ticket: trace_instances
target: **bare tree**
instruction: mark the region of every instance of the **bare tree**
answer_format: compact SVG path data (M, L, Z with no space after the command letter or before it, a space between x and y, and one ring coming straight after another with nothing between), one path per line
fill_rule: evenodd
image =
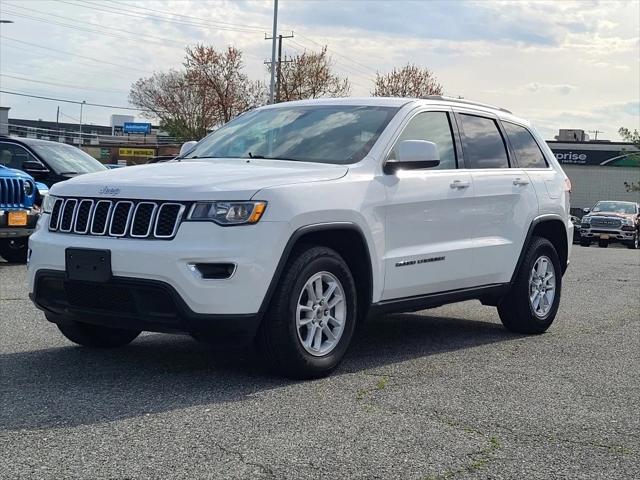
M429 95L442 95L443 91L443 87L437 80L432 71L425 67L419 67L412 64L409 64L399 69L394 68L391 72L383 75L379 73L376 74L374 91L372 92L372 96L405 97L417 98Z
M184 70L156 73L150 77L140 79L133 84L128 98L132 104L143 110L145 116L151 118L156 117L160 119L160 125L171 134L183 138L202 138L210 129L227 122L244 111L266 103L266 91L262 82L252 81L243 73L242 53L233 47L219 53L212 47L199 45L192 48L187 48L184 65Z
M288 58L286 62L282 62L280 69L279 90L279 101L287 101L325 97L340 97L349 95L351 88L350 83L347 78L343 78L332 71L332 59L327 53L326 45L318 52L306 52Z
M134 105L143 110L143 115L149 118L158 118L162 128L174 136L186 139L198 139L203 137L214 122L217 114L216 106L204 87L199 85L192 85L189 81L185 72L170 70L169 72L157 73L147 78L141 78L132 85L129 95L129 101Z
M218 111L218 116L216 124L223 124L247 110L265 103L266 93L264 85L257 81L250 81L242 71L244 66L241 51L233 47L228 47L226 51L219 52L210 46L198 45L192 48L188 48L184 65L187 71L187 76L193 84L204 85L213 99Z

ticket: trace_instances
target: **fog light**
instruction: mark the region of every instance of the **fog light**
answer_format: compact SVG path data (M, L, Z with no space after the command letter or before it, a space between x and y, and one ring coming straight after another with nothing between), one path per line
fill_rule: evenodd
M236 265L232 263L190 263L188 265L190 270L201 278L204 279L228 279L235 273Z

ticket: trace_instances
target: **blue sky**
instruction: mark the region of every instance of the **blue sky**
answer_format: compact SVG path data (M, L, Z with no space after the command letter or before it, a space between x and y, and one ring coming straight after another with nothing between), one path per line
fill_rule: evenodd
M579 128L604 131L598 136L617 140L618 127L640 128L640 2L636 1L426 1L304 0L280 0L280 32L294 32L295 38L285 41L285 53L291 54L328 45L338 72L351 78L353 95L368 95L376 71L385 72L409 62L433 69L448 94L496 104L532 120L548 139L560 128ZM270 44L263 35L271 30L272 1L189 0L113 1L83 0L0 0L0 18L9 18L16 23L0 26L0 89L113 105L127 105L127 91L136 78L181 65L185 46L201 42L221 48L231 44L243 49L247 73L254 79L268 80L263 63L270 54ZM0 94L0 105L11 107L11 117L53 119L59 104L65 121L79 118L79 106ZM88 106L83 113L88 121L107 125L112 110Z

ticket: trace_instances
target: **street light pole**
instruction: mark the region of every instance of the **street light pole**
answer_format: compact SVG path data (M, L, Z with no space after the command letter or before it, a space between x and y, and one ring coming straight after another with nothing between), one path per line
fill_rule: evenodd
M274 104L275 79L276 67L276 45L277 23L278 4L278 0L274 0L274 13L273 20L272 43L271 70L270 87L269 103Z
M81 145L83 144L82 135L82 125L83 107L85 103L86 105L86 101L84 100L83 100L80 105L80 113L79 132L79 145Z

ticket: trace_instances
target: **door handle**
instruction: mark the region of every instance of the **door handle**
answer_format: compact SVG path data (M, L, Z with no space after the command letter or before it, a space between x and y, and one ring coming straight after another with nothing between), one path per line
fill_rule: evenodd
M529 181L525 179L518 177L513 180L513 185L520 186L528 185L529 183Z
M451 188L456 189L461 189L468 188L470 185L468 181L454 180L450 185Z

